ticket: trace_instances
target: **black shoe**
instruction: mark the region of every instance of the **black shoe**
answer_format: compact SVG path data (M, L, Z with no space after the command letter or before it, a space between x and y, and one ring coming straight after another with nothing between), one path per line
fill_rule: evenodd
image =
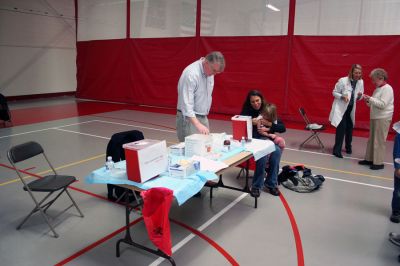
M333 155L338 158L343 158L342 154L333 152Z
M279 196L280 194L280 190L279 192L278 188L274 188L266 187L266 190L265 191L275 196Z
M257 188L251 188L250 194L251 196L256 198L260 197L260 190Z
M389 241L396 245L396 246L400 246L400 235L396 233L391 232L390 234L389 232Z
M380 165L372 164L370 167L371 170L379 170L384 169L384 165L382 164Z
M346 149L346 154L352 154L352 149Z
M363 161L359 161L358 164L361 165L371 165L374 163L372 161L362 160Z
M396 212L392 212L391 216L390 217L390 221L394 223L400 223L400 213Z

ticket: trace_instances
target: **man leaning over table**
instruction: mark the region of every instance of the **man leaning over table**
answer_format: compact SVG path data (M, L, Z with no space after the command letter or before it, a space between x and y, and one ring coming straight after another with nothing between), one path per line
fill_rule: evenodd
M176 125L177 135L180 142L184 141L186 136L197 133L205 134L209 134L209 124L207 116L210 110L212 99L212 93L214 85L214 75L218 74L223 72L225 67L225 60L223 54L217 51L214 51L194 62L184 69L180 77L178 84L178 97L176 121Z

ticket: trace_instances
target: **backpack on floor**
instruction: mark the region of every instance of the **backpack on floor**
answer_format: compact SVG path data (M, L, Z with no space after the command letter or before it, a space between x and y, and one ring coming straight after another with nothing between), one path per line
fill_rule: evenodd
M322 175L317 175L313 176L310 169L305 167L302 165L297 165L293 166L287 165L282 168L282 172L278 176L278 183L291 190L301 193L307 193L312 192L318 190L321 186L325 179Z

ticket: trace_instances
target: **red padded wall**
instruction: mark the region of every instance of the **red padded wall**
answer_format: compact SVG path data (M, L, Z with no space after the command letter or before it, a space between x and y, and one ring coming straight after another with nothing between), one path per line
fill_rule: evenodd
M238 113L248 90L256 88L261 90L269 101L277 104L279 114L286 120L301 121L298 111L298 106L304 106L312 120L327 123L330 109L333 100L331 92L338 78L346 75L351 64L358 63L364 67L364 79L367 93L371 94L374 88L367 75L374 67L383 67L389 72L389 83L393 86L395 93L395 121L400 119L398 105L400 78L398 73L400 58L400 36L317 36L293 36L291 68L288 72L288 36L274 36L270 37L218 37L134 39L91 41L77 43L77 96L83 98L175 108L177 96L177 83L182 70L189 64L212 50L219 50L226 56L227 66L224 73L215 77L212 111L217 113L234 114ZM356 127L368 127L369 111L362 101L358 103ZM285 89L289 92L285 98ZM287 73L292 74L287 78Z

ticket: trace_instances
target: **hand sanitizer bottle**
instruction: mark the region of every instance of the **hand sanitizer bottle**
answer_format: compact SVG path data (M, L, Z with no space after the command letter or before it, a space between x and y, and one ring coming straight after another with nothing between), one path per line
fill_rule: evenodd
M245 138L243 135L241 141L241 145L244 149L246 142Z
M108 155L107 160L105 164L106 171L112 171L112 170L114 167L114 163L111 156L109 156Z

